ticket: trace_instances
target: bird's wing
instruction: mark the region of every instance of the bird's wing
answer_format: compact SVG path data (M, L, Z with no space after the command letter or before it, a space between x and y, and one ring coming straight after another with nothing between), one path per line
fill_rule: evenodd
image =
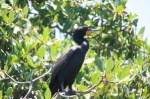
M57 76L59 72L59 70L60 72L62 68L63 69L66 65L75 52L75 50L76 49L72 48L69 50L58 59L56 63L53 67L51 78L50 85L51 89L52 88L56 78L57 78Z

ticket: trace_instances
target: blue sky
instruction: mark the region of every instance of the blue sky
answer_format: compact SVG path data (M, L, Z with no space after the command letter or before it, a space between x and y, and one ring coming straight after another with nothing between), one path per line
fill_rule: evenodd
M145 26L144 38L147 38L148 40L148 44L150 44L150 10L149 12L150 8L150 0L128 0L127 5L127 6L130 12L131 10L132 13L136 13L138 16L139 21L138 22L138 28L137 26L138 30L144 26Z

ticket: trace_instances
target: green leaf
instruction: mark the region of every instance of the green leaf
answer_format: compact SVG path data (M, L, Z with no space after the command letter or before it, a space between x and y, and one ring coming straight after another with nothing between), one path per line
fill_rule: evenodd
M44 93L44 95L45 99L50 99L51 97L51 93L48 85L47 84L43 84L42 86Z
M2 99L3 95L2 94L2 90L0 90L0 99Z
M129 96L129 88L125 85L123 85L123 89L125 93Z
M69 20L65 23L64 28L65 30L69 30L72 25L72 21L69 21Z
M66 6L65 9L70 18L72 17L72 12L68 6Z
M145 27L142 27L139 32L139 34L143 36L145 29Z
M51 57L56 57L56 48L58 48L54 45L50 47L50 51Z
M137 26L138 20L139 19L134 19L132 23L133 25Z
M55 22L58 22L59 16L59 14L55 14L54 19Z
M17 1L18 0L9 0L12 6L16 6L15 5Z
M92 22L92 20L86 20L85 23L86 25L91 26Z
M10 10L9 17L9 23L12 23L14 19L14 14L13 10Z
M88 87L82 85L78 85L77 88L79 91L83 91L88 89Z
M128 76L129 76L130 70L130 66L124 66L124 68L123 66L121 70L118 74L118 78L121 80Z
M121 14L124 10L124 7L121 5L116 8L116 12Z
M44 94L45 98L46 99L50 99L51 97L51 93L48 87Z
M26 15L28 14L28 7L26 5L23 9L23 14Z
M139 55L137 58L137 62L139 66L142 66L143 64L143 60L142 55Z
M84 75L85 75L85 70L84 72L81 68L81 70L78 74L76 78L76 83L79 83Z
M91 78L92 84L97 84L99 80L100 72L101 71L96 71L91 74Z
M105 67L104 62L105 61L101 59L101 60L97 58L94 63L95 63L98 68L99 68L101 72L103 72Z
M46 41L48 40L49 36L49 28L47 26L45 29L44 27L43 36L43 40Z
M44 45L42 45L38 50L38 56L41 58L43 58L45 54L45 50L46 52Z
M14 55L12 57L11 64L18 62L19 58L18 60L18 56Z
M133 13L130 13L129 18L131 19L135 19L137 17L136 13L132 14Z
M113 61L111 57L106 61L106 68L105 66L106 73L110 72L112 70L113 66Z
M34 67L33 60L32 62L32 57L31 56L27 56L27 60L28 64L32 67Z
M5 34L5 33L2 27L0 27L0 29L1 33Z
M24 73L24 77L28 79L32 78L32 74L33 75L32 71L28 72L26 72Z
M12 95L13 91L13 88L11 87L9 87L6 92L6 96L8 96L8 97Z
M114 0L115 5L117 5L117 6L122 4L122 1L121 3L122 0Z
M3 17L2 18L4 22L8 23L9 19L5 14L1 16Z

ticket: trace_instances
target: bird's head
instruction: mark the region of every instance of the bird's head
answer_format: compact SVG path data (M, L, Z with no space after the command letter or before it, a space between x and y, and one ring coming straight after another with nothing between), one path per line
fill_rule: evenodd
M73 37L76 36L83 38L84 36L92 33L92 32L99 31L95 29L92 29L86 26L84 26L77 28L74 32Z
M81 44L85 39L83 39L84 36L92 33L92 32L99 31L95 29L92 29L86 26L83 26L78 28L74 31L73 37L74 41L79 44ZM88 40L86 40L86 41L87 41Z

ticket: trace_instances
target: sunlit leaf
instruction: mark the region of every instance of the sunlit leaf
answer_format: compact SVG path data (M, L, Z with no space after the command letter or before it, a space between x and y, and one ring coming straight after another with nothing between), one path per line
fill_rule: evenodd
M102 88L106 85L104 83L100 83L100 85L98 85L98 88Z
M23 14L26 15L28 14L28 7L26 5L23 9Z
M12 6L16 6L15 5L17 1L18 0L9 0Z
M54 21L57 22L58 22L59 14L56 14L54 17Z
M15 54L14 56L13 54L11 62L12 64L16 62L18 62L19 59L18 58Z
M142 27L139 32L139 34L143 36L145 29L145 27Z
M89 94L87 94L83 95L87 98L85 99L91 99L91 95ZM76 99L78 99L77 97Z
M33 61L31 56L27 56L27 61L30 66L34 67Z
M129 81L130 80L129 76L127 76L121 80L119 80L119 84L121 84Z
M14 18L14 14L13 10L10 10L9 15L9 23L13 22Z
M44 95L45 99L50 99L51 97L51 93L48 85L47 84L43 84L42 87L44 90Z
M90 26L92 24L92 20L86 20L85 23L86 25Z
M139 65L140 66L144 65L143 64L143 60L142 55L139 55L137 58L137 62Z
M11 87L9 87L6 92L6 96L8 96L8 97L12 95L13 91L13 88Z
M44 27L43 36L43 40L46 41L48 40L49 36L49 28L47 26L45 29Z
M112 70L113 66L113 62L112 58L109 58L106 62L106 68L105 66L106 73L110 72Z
M85 62L85 64L89 64L93 62L95 59L96 58L87 58L89 59L85 60L84 64Z
M84 91L88 89L88 87L82 85L78 85L77 88L79 91Z
M96 71L91 74L91 78L92 84L97 84L99 80L100 72L101 71Z
M50 56L52 57L56 57L56 52L57 52L55 44L54 46L51 46L50 49Z
M9 19L5 14L1 16L3 17L2 18L4 22L8 23Z
M0 90L0 99L2 99L3 95L2 94L2 90Z
M117 7L116 11L121 14L124 10L124 7L121 5Z
M118 75L118 78L121 80L126 77L129 76L130 70L130 66L124 66L126 67L122 67L122 68Z
M41 58L43 58L45 54L45 50L46 52L44 45L40 46L40 48L38 50L38 56Z

